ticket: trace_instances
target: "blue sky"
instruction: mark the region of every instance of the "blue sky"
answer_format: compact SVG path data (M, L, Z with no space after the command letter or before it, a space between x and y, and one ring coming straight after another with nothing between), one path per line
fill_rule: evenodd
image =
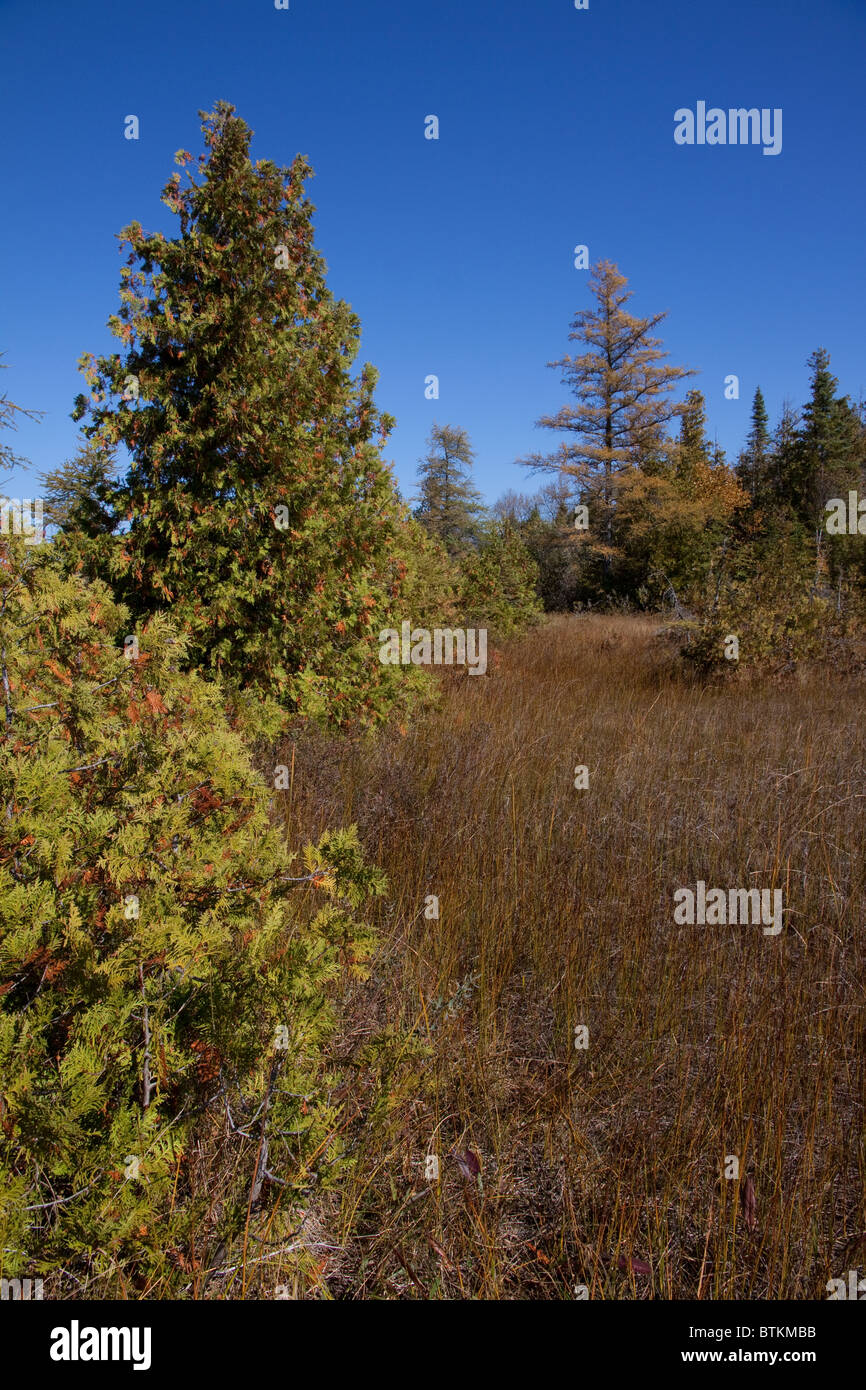
M363 324L362 355L381 371L377 402L399 421L386 450L405 493L413 489L416 463L433 420L465 426L477 451L476 482L491 501L508 487L531 491L544 481L513 466L518 456L559 442L533 422L568 399L548 361L564 355L571 318L588 301L586 272L573 268L573 247L588 244L591 260L613 259L630 280L635 314L670 311L661 331L673 363L699 368L711 429L731 456L743 442L754 385L761 384L773 420L785 397L803 401L809 352L826 346L843 391L866 396L862 325L866 276L863 161L865 0L592 0L585 12L568 0L292 0L286 12L267 0L159 0L133 7L114 0L1 0L6 214L0 227L1 386L17 403L47 412L8 441L34 463L7 491L25 496L37 473L72 455L78 431L68 414L82 385L75 363L82 352L114 349L105 321L117 308L120 260L115 236L130 219L169 232L176 224L158 199L177 148L202 149L197 112L229 99L255 131L252 154L288 164L299 150L313 163L317 237L334 293L350 302ZM752 146L684 147L674 144L674 111L706 104L783 109L783 149L775 158ZM127 114L140 117L140 140L123 138ZM723 397L727 374L740 377L740 400ZM424 139L424 118L439 116L440 140ZM440 377L440 399L424 399L427 374Z

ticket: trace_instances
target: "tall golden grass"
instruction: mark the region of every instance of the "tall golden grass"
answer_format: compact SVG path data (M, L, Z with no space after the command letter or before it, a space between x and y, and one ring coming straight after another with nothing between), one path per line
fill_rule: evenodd
M450 674L441 703L401 736L393 731L350 742L308 736L276 750L276 760L294 765L284 816L292 844L333 824L357 821L368 852L389 874L391 890L378 919L383 948L371 981L345 994L339 1053L359 1077L343 1098L343 1134L355 1161L349 1181L311 1206L321 1257L293 1287L299 1297L544 1299L593 1298L805 1299L825 1296L825 1282L866 1261L863 1128L866 727L863 686L814 670L799 681L698 683L683 675L652 620L577 616L555 619L505 650L485 678ZM759 926L677 926L673 892L700 879L710 886L783 889L786 926L777 938ZM374 1085L362 1063L385 1029L396 1031L395 1054ZM589 789L575 790L575 766L589 767ZM429 894L439 898L439 920L424 916ZM575 1047L577 1025L589 1028L588 1048Z

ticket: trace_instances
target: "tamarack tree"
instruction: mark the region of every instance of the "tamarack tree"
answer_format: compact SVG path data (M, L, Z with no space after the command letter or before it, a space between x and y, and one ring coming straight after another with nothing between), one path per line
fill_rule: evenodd
M537 425L573 436L550 455L534 454L521 461L533 469L553 471L578 479L603 516L600 530L611 540L616 476L632 467L648 472L669 460L670 446L665 429L682 410L669 395L679 381L694 374L690 369L669 365L654 330L667 316L663 312L647 318L636 318L625 307L632 296L626 278L612 262L602 260L592 268L589 284L596 306L577 312L568 337L586 349L547 365L562 369L562 382L571 388L577 403L562 406L555 414L542 416Z
M673 399L674 387L694 374L691 369L670 365L655 330L666 316L665 312L639 319L626 308L631 297L626 278L611 261L602 261L593 267L589 285L596 304L575 316L569 337L584 349L548 365L562 369L564 383L570 386L577 401L539 419L538 425L570 436L551 455L534 454L519 462L535 470L556 471L563 482L574 478L583 516L577 513L571 545L580 556L579 567L585 592L604 599L616 591L649 604L702 577L710 553L730 515L747 500L718 452L712 457L704 434L705 414L702 394L691 390L683 403ZM680 441L671 436L671 425L679 420Z

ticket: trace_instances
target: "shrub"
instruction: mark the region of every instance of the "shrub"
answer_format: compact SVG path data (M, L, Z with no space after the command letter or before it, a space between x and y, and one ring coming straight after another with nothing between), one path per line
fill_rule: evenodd
M32 551L16 540L0 547L0 646L5 704L0 756L4 813L0 821L0 1237L5 1275L63 1269L78 1282L116 1272L141 1287L185 1288L206 1215L219 1239L229 1244L277 1191L288 1221L296 1193L338 1175L342 1161L322 1053L334 1021L330 997L340 976L363 973L373 940L356 913L364 899L385 889L380 873L363 865L354 828L329 833L305 850L298 870L269 820L269 791L252 766L238 723L223 712L220 686L183 671L184 644L167 617L158 616L128 635L128 616L103 585L55 571L48 546ZM191 1183L189 1159L205 1140L213 1146L205 1186Z
M825 658L838 641L844 639L849 622L835 610L832 591L827 588L826 573L800 543L796 532L782 531L772 537L742 540L719 553L710 573L704 595L697 601L697 620L686 624L687 638L681 654L700 671L771 663L792 664L801 660ZM738 662L726 661L723 647L729 633L737 636L739 647Z
M479 550L470 552L461 562L461 580L459 606L464 624L468 627L475 626L488 627L492 637L500 639L520 634L541 618L542 606L537 594L538 568L516 528L507 520L490 528Z

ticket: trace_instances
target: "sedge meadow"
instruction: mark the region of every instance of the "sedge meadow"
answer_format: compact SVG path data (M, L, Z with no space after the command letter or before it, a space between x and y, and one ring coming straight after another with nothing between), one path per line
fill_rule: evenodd
M379 1094L348 1093L345 1114L357 1164L343 1194L316 1214L329 1252L306 1278L363 1297L568 1297L580 1285L593 1297L816 1299L834 1272L857 1264L862 1157L857 1120L864 1082L862 1022L864 863L851 844L866 798L862 689L818 668L795 679L698 683L683 676L653 621L642 617L557 617L507 648L485 681L450 674L444 706L407 733L346 742L314 740L298 747L285 827L292 842L329 824L358 821L362 840L395 889L380 907L383 950L372 981L345 1000L341 1051L351 1055L389 1021L406 1031L406 1056ZM673 922L673 890L698 881L782 886L788 911L778 938L751 926L682 926ZM442 1181L425 1182L425 1157L439 1155ZM588 789L573 788L574 763L589 767ZM439 897L439 920L425 918L425 898ZM466 1175L465 1151L478 1157L481 1175ZM582 1025L589 1046L573 1045Z

